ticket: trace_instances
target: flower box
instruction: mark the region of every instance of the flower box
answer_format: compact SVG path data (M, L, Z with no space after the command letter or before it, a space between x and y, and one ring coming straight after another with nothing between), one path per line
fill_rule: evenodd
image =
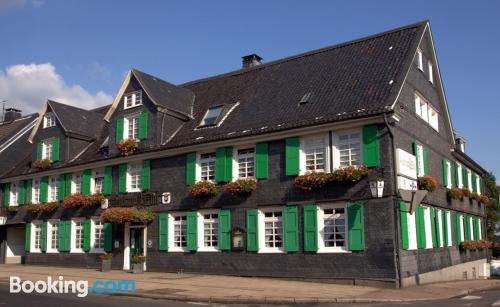
M465 240L460 243L459 247L461 251L473 250L474 251L478 250L491 249L493 245L491 241L487 240Z
M112 223L119 224L126 222L139 222L145 224L149 223L154 220L156 215L152 209L141 209L126 207L115 207L104 210L101 214L101 220Z
M35 204L28 204L27 206L27 210L28 212L36 214L36 213L53 212L57 210L60 206L60 203L56 201L56 202L43 203Z
M111 265L113 254L111 253L105 253L99 256L102 262L101 263L101 271L103 272L107 272L111 270Z
M421 190L426 190L429 192L435 192L439 185L436 179L433 177L429 175L426 176L418 177L417 181L418 185L418 188Z
M198 182L197 182L189 188L189 192L192 196L197 197L210 197L215 195L218 193L218 189L216 185L214 183L207 181L200 181Z
M361 180L370 174L370 170L366 166L362 165L363 166L350 166L337 168L332 174L331 180L335 182L343 182L350 183L357 182Z
M123 156L127 156L134 153L137 149L138 148L138 144L137 140L133 139L124 139L115 145L116 147Z
M66 208L76 207L81 206L86 207L90 207L99 206L104 198L104 196L103 195L98 193L87 196L85 196L79 193L75 193L67 197L62 201L62 205Z
M133 272L135 274L139 274L144 272L144 264L146 260L146 257L142 255L136 255L132 257L131 262L132 260Z
M53 161L49 159L42 159L33 162L32 166L38 169L45 170L43 169L48 169L52 167Z
M294 181L294 186L304 191L310 191L322 188L329 182L331 182L332 174L317 172L311 172L303 175L297 176Z
M223 189L225 192L237 195L248 195L255 191L257 187L257 183L256 179L252 178L247 178L245 179L239 179L233 182L230 182L225 185L224 185Z
M450 199L456 199L454 200L462 199L463 197L463 193L461 189L457 188L447 189L447 194Z

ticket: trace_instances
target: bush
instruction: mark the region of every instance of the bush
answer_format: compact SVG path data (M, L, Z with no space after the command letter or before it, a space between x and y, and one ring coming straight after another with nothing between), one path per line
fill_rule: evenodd
M192 185L188 190L191 195L195 197L208 197L216 195L218 192L217 186L213 183L208 181L199 181Z
M332 178L332 174L317 172L311 172L303 175L298 176L295 178L294 185L298 188L305 191L310 191L324 187Z
M429 192L433 192L438 188L438 184L437 180L433 177L429 175L421 177L420 178L419 176L417 180L419 189L423 190L427 190Z
M239 179L233 182L230 182L226 184L223 188L225 192L233 194L247 195L251 193L256 190L257 186L257 182L256 179L252 178L247 178L245 179Z
M154 220L156 214L155 214L153 210L149 209L141 209L126 207L115 207L104 210L101 214L101 220L112 223L118 224L126 222L139 221L146 224Z
M138 147L138 143L137 140L133 139L124 139L115 145L118 150L120 151L121 155L126 156L127 156L135 152Z
M31 213L51 212L53 212L57 210L59 208L60 204L60 203L56 201L56 202L43 203L35 204L28 204L27 207L27 211Z
M463 194L461 189L457 188L451 188L453 189L448 189L447 192L448 197L450 197L452 199L461 199L463 198Z
M107 260L112 260L113 256L113 254L111 253L103 253L105 254L101 254L99 257L100 259L104 261Z
M134 256L133 256L131 260L133 264L141 264L145 262L146 261L146 257L142 255L136 255Z
M364 178L365 177L370 173L369 169L365 166L348 166L346 167L342 167L337 169L332 173L332 177L331 180L337 182L357 182Z
M87 196L85 196L79 193L75 193L67 197L62 201L62 205L66 208L76 207L79 206L88 207L99 206L104 198L103 194L98 193Z
M48 169L52 167L53 161L49 159L42 159L33 162L33 167L40 169Z

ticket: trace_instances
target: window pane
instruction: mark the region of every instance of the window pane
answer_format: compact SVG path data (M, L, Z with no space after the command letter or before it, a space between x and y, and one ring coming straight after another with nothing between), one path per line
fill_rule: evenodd
M218 106L216 107L210 108L205 115L200 125L202 126L209 125L214 125L220 114L222 110L222 106Z

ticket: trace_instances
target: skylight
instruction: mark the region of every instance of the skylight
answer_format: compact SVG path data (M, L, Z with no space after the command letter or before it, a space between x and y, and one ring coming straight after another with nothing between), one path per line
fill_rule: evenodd
M205 115L200 124L200 126L206 126L215 125L219 117L222 110L223 106L215 106L217 107L213 107L209 108Z

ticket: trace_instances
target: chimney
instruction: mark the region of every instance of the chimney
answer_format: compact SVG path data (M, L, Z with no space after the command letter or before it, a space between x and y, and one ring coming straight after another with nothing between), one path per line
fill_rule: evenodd
M4 121L5 122L11 122L22 117L22 115L21 110L20 110L13 108L9 108L5 110Z
M465 139L461 137L457 137L455 140L455 144L458 149L462 152L465 153L465 143L466 143Z
M256 54L249 54L251 55L243 56L242 59L242 68L248 68L260 65L262 64L262 58Z

